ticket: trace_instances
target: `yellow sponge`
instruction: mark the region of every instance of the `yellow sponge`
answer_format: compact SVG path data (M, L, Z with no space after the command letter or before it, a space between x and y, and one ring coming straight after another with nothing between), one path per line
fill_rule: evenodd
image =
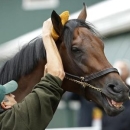
M63 25L68 21L69 17L69 11L64 11L64 12L60 14L60 16L62 24ZM52 29L52 33L51 31L52 36L55 41L57 40L59 36L58 35L54 29L53 27Z

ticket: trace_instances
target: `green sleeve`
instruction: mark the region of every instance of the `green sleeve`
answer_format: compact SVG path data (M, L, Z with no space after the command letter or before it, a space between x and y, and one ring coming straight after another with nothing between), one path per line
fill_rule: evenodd
M56 110L60 100L63 93L63 89L61 87L62 81L57 77L55 77L49 74L46 75L46 76L42 78L40 82L38 83L30 94L26 96L24 100L22 102L15 105L14 106L10 111L6 112L7 115L9 115L9 112L11 116L10 116L9 120L12 120L16 123L11 123L16 126L16 130L21 130L26 128L28 130L44 130L47 126L51 120ZM22 128L21 124L23 124L25 128ZM15 130L14 128L13 130Z

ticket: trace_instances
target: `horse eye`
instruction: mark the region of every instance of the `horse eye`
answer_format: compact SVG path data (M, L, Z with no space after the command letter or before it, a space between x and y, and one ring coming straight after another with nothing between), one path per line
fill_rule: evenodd
M82 52L78 49L80 48L74 47L73 46L71 50L75 53L80 52Z

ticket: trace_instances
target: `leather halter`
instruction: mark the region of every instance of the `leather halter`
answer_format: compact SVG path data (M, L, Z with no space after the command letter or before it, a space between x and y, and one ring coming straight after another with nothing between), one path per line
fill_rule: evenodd
M115 68L109 68L102 70L98 72L90 74L89 76L82 77L74 75L67 73L66 74L65 78L69 80L79 84L85 89L86 87L87 86L100 92L102 92L102 90L101 89L96 87L92 85L87 83L89 81L100 77L109 73L114 72L118 73L119 74L118 70Z

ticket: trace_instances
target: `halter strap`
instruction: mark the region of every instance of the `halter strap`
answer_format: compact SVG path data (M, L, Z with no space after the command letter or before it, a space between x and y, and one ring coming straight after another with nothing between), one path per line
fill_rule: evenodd
M102 76L112 72L115 72L119 74L118 70L115 68L109 68L102 70L98 72L90 74L89 76L82 77L74 75L67 73L66 72L66 77L71 78L78 79L76 80L87 82L91 80L95 79Z
M102 76L112 72L115 72L119 74L118 70L115 68L109 68L102 70L98 72L92 74L88 76L85 76L85 77L84 81L87 82L94 79Z
M85 89L86 87L87 86L99 92L102 92L102 89L100 88L98 88L88 83L87 82L91 80L95 79L102 76L112 72L115 72L119 74L118 70L115 68L108 68L103 70L102 70L98 72L91 74L88 76L82 77L74 75L67 73L66 72L65 78L73 82L80 84L82 86L81 89L82 94L86 97L85 93Z

